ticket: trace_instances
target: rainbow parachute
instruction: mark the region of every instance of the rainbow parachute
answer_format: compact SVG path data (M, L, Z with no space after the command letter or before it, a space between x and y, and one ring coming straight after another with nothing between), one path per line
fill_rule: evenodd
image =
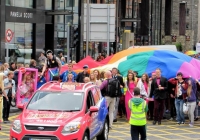
M182 72L185 78L190 76L196 79L200 79L200 61L184 54L179 52L172 51L166 50L160 50L153 48L131 48L133 49L128 49L120 52L112 56L107 57L106 59L101 62L97 62L90 57L89 56L82 60L74 66L74 70L78 72L82 71L82 67L87 64L91 70L97 69L101 71L105 71L110 70L114 67L118 68L120 72L121 75L125 76L127 75L127 71L131 69L132 70L137 71L140 77L143 73L147 73L149 76L153 72L154 72L156 68L160 68L163 76L169 79L170 78L175 77L177 72ZM66 70L68 68L64 65L62 71Z

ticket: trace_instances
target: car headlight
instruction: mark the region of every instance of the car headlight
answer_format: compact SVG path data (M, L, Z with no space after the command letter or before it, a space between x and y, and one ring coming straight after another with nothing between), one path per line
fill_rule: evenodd
M20 133L22 130L21 124L20 120L15 120L13 123L13 127L12 125L13 130L17 132L18 133Z
M75 132L79 130L80 128L80 122L71 122L66 125L64 127L62 131L62 134L67 134Z

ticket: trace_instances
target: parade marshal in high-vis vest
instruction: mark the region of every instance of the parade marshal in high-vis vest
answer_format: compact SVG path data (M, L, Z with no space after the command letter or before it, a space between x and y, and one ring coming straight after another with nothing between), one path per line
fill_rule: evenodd
M139 140L139 135L141 136L141 140L145 140L147 139L146 132L146 125L147 121L146 120L146 114L148 110L148 107L145 100L141 98L140 97L140 89L136 87L134 90L134 98L130 99L128 104L131 111L131 114L129 122L131 126L131 134L132 140Z

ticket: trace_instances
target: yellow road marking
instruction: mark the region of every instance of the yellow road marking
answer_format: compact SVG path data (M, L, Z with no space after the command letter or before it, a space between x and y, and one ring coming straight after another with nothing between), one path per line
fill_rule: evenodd
M11 135L1 132L0 131L0 135L6 136L10 136Z
M10 117L8 118L12 120L18 117L19 115L20 114L16 115Z

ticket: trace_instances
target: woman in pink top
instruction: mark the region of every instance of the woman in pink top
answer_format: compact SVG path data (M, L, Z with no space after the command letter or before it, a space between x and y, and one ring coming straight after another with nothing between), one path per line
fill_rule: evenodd
M127 77L127 81L125 85L126 85L127 90L125 96L125 104L127 116L126 115L127 119L128 121L130 118L131 111L130 110L128 106L128 102L132 97L133 99L133 91L136 85L135 78L133 73L128 73Z

